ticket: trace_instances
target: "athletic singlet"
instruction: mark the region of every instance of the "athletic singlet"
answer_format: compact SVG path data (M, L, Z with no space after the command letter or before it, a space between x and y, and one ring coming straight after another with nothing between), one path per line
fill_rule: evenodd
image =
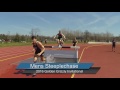
M58 34L60 33L56 34L58 35L58 39L61 39L62 38L62 34Z
M112 44L114 47L116 42L114 40L113 39Z
M38 46L37 43L35 44L33 44L33 48L35 49L35 54L37 54L41 52L41 50Z
M75 46L77 42L78 41L73 40L73 46Z
M74 40L73 39L73 43L76 44L78 42Z

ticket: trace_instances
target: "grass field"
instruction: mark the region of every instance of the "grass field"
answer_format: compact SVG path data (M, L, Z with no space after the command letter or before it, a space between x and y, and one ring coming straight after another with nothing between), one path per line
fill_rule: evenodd
M0 43L0 47L5 47L18 46L26 46L31 45L31 42L24 43L20 42L13 42L9 43Z
M6 47L19 46L27 46L32 45L32 42L25 42L27 43L19 42L9 42L11 43L6 42L4 43L0 43L0 47ZM52 44L56 44L56 41L50 41L52 42L48 42L47 45ZM67 41L64 43L69 44L71 43L72 45L71 41ZM43 45L46 45L44 43L43 41Z
M5 47L18 46L28 46L32 45L32 42L25 42L27 43L21 42L12 42L10 43L6 42L4 43L0 43L0 47ZM111 44L111 42L107 43L109 42L97 42L91 41L87 43L90 44ZM47 45L52 44L57 44L57 42L55 41L49 41L48 40ZM72 46L72 41L70 40L68 41L63 42L66 44L71 44ZM82 42L78 41L79 44L84 44L84 42ZM45 45L44 41L43 43L42 41L43 45ZM117 42L117 44L120 44L120 42Z

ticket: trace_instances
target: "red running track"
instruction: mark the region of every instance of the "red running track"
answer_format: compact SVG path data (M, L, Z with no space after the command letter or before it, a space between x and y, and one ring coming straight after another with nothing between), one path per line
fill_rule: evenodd
M98 72L97 74L76 74L75 73L74 78L119 78L120 76L120 69L119 71L120 63L120 45L117 45L116 50L115 52L112 52L111 47L111 45L104 45L102 46L94 46L89 48L85 50L81 59L81 62L92 62L95 64L92 66L97 67L101 67L101 68Z
M37 74L34 78L72 78L70 77L75 78L105 78L109 77L112 78L116 78L120 77L119 67L120 65L120 46L117 46L116 51L117 52L112 52L111 49L111 45L93 46L95 45L80 44L79 57L81 57L80 62L93 62L95 67L101 67L97 74ZM33 78L31 75L27 76L24 74L17 73L18 71L19 70L15 70L17 66L16 62L17 63L18 63L23 60L30 58L33 56L33 53L31 52L32 48L31 46L20 46L18 47L14 47L0 48L0 78ZM85 49L83 49L87 47L89 48ZM88 47L91 46L93 47ZM25 54L27 55L24 55Z

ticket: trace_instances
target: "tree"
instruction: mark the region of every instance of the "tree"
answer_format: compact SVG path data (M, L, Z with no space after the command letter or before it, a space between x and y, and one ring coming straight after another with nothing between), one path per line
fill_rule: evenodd
M20 36L17 32L14 38L15 43L16 42L20 42Z
M23 34L20 38L21 41L25 41L25 36Z
M88 30L85 30L84 34L85 42L87 41L88 43L89 39L90 34Z
M35 30L31 29L30 34L32 36L34 36L34 31Z
M113 34L111 34L111 33L107 31L106 34L106 41L108 42L109 41L113 38Z
M33 28L35 29L31 29L30 34L32 36L36 36L40 34L39 31L40 33L40 29L38 28Z

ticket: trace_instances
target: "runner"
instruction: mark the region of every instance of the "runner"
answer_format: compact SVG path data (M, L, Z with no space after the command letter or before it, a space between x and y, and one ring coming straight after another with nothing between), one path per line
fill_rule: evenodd
M115 53L116 42L114 38L112 41L112 51L114 51Z
M34 36L32 36L32 42L33 46L34 58L34 63L36 63L38 59L39 56L42 62L43 60L44 62L44 54L43 56L45 49L44 47L40 41L37 41L36 37Z
M45 39L45 44L47 44L47 39Z
M66 39L65 35L61 33L63 32L60 31L59 32L54 38L54 40L57 36L57 40L58 46L62 46L63 42L64 44L63 38Z
M75 37L72 43L73 43L73 46L76 46L78 42L76 39L76 37Z
M36 63L38 59L39 56L41 61L45 61L44 54L43 56L45 49L41 42L37 41L36 37L34 36L32 36L32 42L33 46L34 58L34 63ZM36 69L33 74L34 77L36 74Z

